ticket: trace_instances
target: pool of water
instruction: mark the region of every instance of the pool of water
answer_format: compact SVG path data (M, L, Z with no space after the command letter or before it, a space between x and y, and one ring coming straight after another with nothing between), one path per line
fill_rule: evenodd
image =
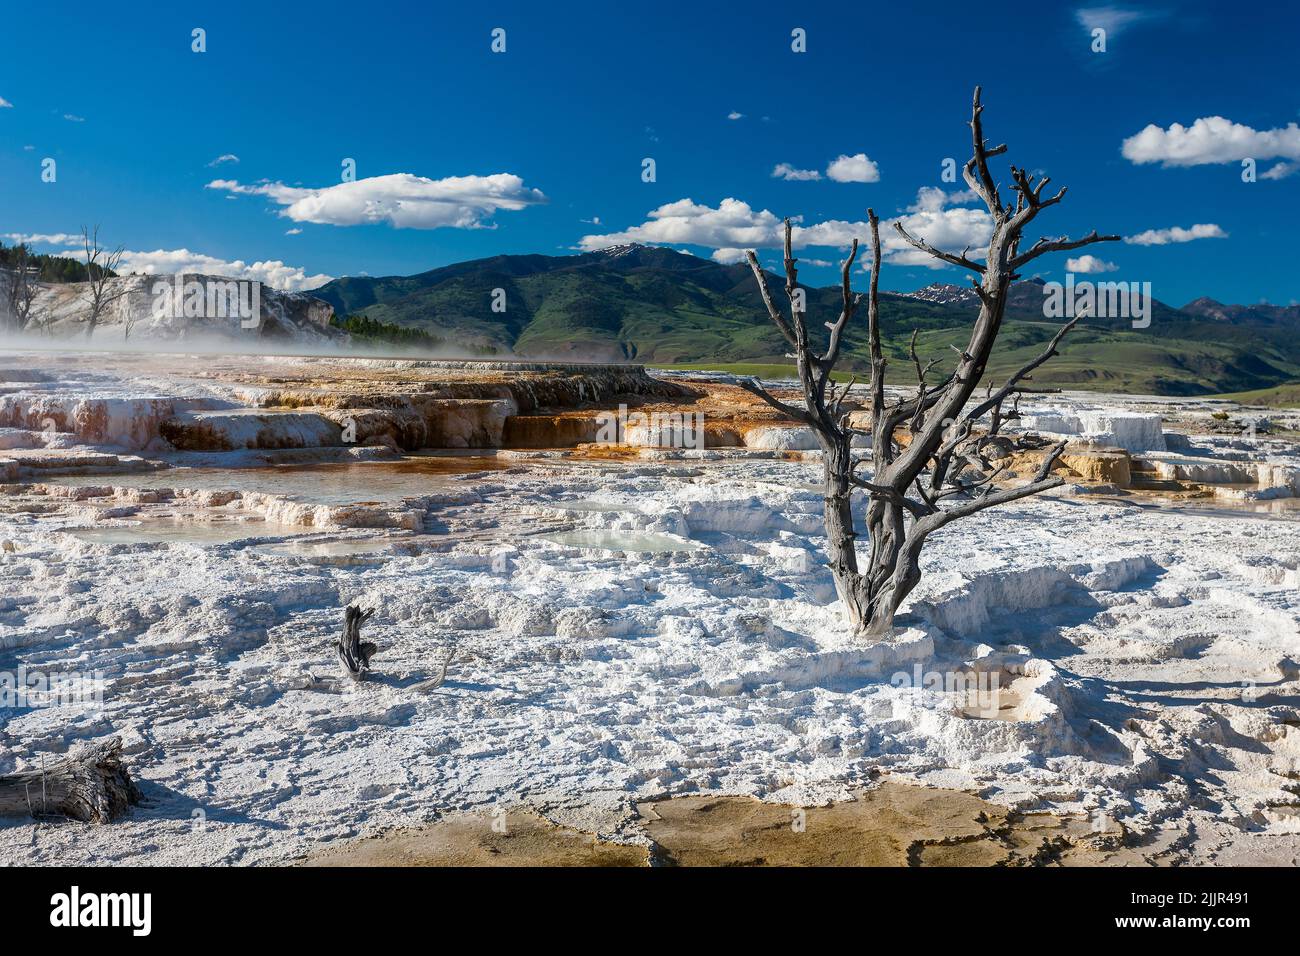
M1161 501L1153 506L1185 513L1206 516L1238 517L1247 516L1281 518L1300 520L1300 499L1292 497L1266 500L1218 498L1193 499L1186 501Z
M632 505L592 499L575 499L555 502L553 506L556 510L576 512L611 513L641 513L639 509Z
M1204 498L1182 499L1154 497L1134 498L1110 498L1096 495L1089 503L1162 511L1200 517L1280 519L1300 521L1300 498L1283 498L1268 500L1237 499L1208 497Z
M101 526L86 528L66 529L65 533L80 540L103 544L143 544L186 543L200 545L225 544L249 538L297 534L304 533L304 528L267 523L262 520L209 522L168 518L145 519L129 525Z
M177 488L267 493L325 505L389 503L458 486L457 476L509 468L513 463L490 456L458 456L432 455L404 458L398 461L294 464L249 468L181 467L140 474L59 476L48 479L48 483L73 486L104 485L144 489Z
M542 539L566 546L586 549L599 550L648 552L689 552L702 548L700 543L661 533L596 529L592 530L573 530L541 535Z
M285 541L263 543L254 546L253 550L273 554L310 559L317 559L374 555L379 556L388 552L402 540L388 537L368 537L364 538L314 540L293 539Z

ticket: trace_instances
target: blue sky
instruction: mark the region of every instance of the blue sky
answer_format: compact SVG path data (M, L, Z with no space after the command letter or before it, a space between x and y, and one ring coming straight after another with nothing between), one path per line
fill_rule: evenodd
M566 254L630 239L658 242L727 262L746 246L766 246L771 261L778 217L799 218L805 281L830 285L845 240L873 205L884 220L901 217L933 243L959 248L986 226L962 184L941 181L943 159L969 157L969 103L974 84L984 84L986 135L1010 146L1009 160L1070 187L1067 198L1036 221L1046 235L1081 235L1094 227L1136 240L1095 246L1075 270L1104 269L1106 278L1152 282L1154 296L1177 306L1201 294L1231 302L1300 300L1294 241L1300 202L1300 74L1295 65L1300 8L1296 3L1115 5L969 4L586 3L581 4L301 3L270 3L71 5L52 10L29 4L7 10L0 40L0 236L34 236L42 252L70 248L62 237L98 222L106 244L126 247L129 265L149 272L219 266L288 287L308 288L331 276L404 274L498 253ZM967 281L953 269L930 270L887 242L882 288L908 290L936 281ZM1062 277L1067 256L1041 260L1045 277ZM1258 181L1242 182L1242 157L1256 159ZM340 183L344 158L356 162L356 183ZM193 28L206 30L206 53L191 51ZM491 52L493 28L505 29L505 53ZM792 51L793 29L806 30L806 53ZM1106 52L1092 52L1096 28L1106 29ZM46 158L56 161L56 182L40 179ZM641 179L645 158L655 160L655 182Z

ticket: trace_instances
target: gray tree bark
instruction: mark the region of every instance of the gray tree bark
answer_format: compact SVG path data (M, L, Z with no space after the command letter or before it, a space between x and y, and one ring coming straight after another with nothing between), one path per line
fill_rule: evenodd
M0 777L0 817L61 815L92 823L106 823L118 818L141 799L140 791L131 779L121 756L121 738L113 738L107 742L84 745L69 756L46 767Z
M336 642L336 653L345 670L353 680L361 680L369 668L369 661L378 649L374 643L360 641L361 626L373 616L375 609L364 611L358 604L346 607L343 633Z

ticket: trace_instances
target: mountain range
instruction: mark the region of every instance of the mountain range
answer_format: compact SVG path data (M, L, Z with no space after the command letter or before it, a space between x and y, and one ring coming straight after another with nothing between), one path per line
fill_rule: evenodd
M789 366L788 348L769 320L748 264L725 265L666 248L629 245L569 256L506 255L454 264L407 277L352 276L336 279L311 293L333 305L336 313L404 329L461 350L578 361L637 361L656 365L726 367ZM1154 301L1149 328L1133 329L1130 319L1087 319L1066 338L1060 355L1035 374L1035 385L1172 395L1197 395L1268 388L1300 379L1300 306L1227 305L1203 297L1178 308ZM921 360L951 364L967 338L979 301L971 288L937 283L912 293L880 293L881 328L893 382L915 381L907 346L914 329ZM1013 285L990 375L1005 374L1037 355L1061 321L1044 317L1044 283L1027 279ZM819 331L839 313L839 287L806 288L811 328ZM849 372L866 368L866 306L847 331L841 367ZM784 279L772 276L771 285L782 300ZM865 292L867 274L857 272L854 287Z

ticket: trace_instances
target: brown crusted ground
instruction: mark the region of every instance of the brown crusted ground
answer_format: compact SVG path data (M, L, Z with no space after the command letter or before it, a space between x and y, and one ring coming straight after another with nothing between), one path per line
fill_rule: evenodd
M805 809L740 797L680 797L639 805L640 827L652 845L621 845L552 823L525 809L499 817L461 813L429 826L346 843L311 854L304 864L323 866L991 866L1020 865L1160 865L1174 861L1173 834L1138 845L1117 824L1044 814L1018 814L966 792L926 788L887 779L879 788L861 793L855 800Z

